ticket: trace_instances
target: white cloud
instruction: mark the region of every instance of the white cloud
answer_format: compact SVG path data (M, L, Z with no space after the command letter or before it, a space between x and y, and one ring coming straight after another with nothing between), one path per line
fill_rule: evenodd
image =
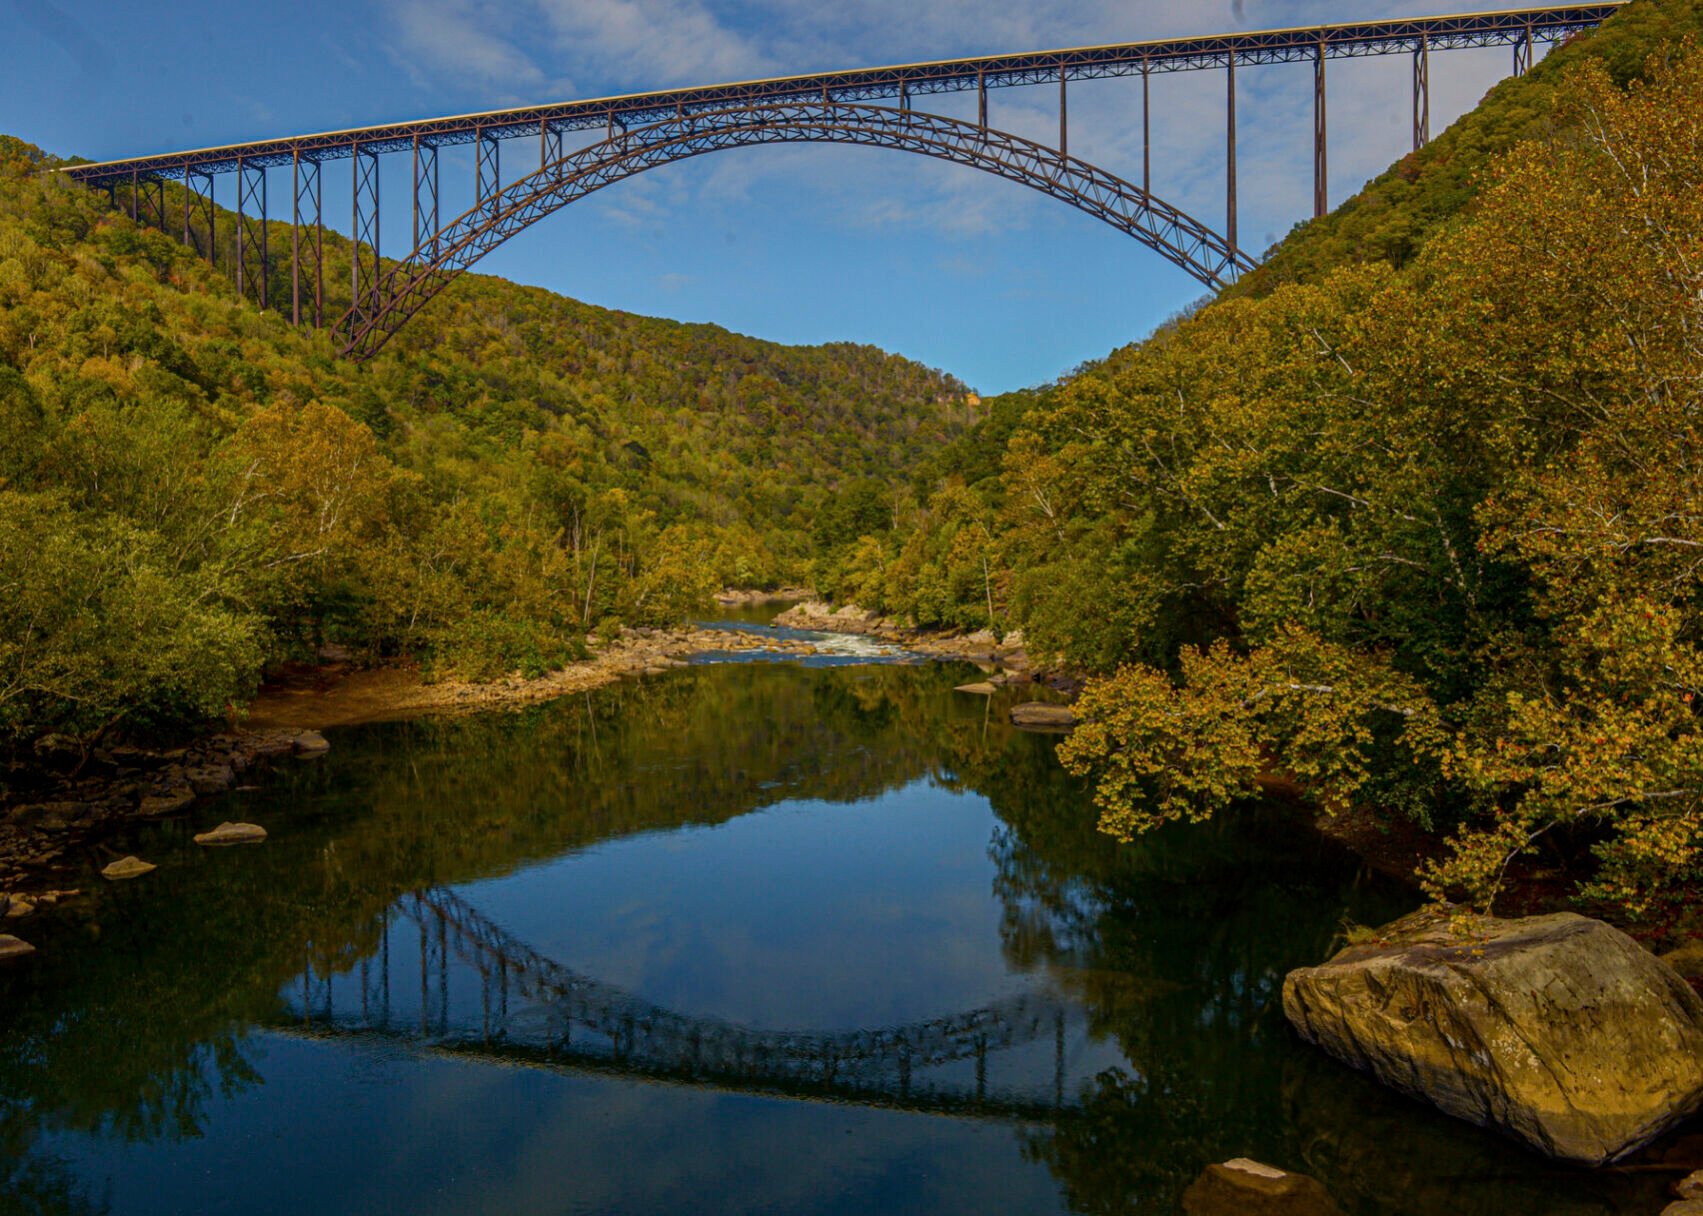
M510 90L544 86L547 78L520 41L509 18L514 10L479 0L395 0L391 7L398 24L398 33L406 51L403 62L453 74L476 83Z

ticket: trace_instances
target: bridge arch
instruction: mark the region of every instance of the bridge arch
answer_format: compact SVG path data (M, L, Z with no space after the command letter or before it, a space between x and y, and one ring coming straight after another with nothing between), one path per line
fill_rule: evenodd
M827 102L792 102L689 113L630 130L563 157L506 186L422 240L410 254L374 280L339 323L344 353L363 360L378 351L414 314L482 256L531 224L609 185L660 166L731 148L788 143L835 143L890 148L961 164L1019 183L1064 202L1128 234L1213 289L1227 284L1255 264L1217 232L1138 186L1067 153L1007 132L909 108Z

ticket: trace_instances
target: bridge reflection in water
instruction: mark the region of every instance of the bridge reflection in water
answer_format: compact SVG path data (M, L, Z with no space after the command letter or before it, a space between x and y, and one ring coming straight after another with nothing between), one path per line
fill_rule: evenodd
M572 1072L590 1071L741 1092L1010 1120L1045 1120L1071 1105L1093 1037L1080 1008L1043 994L1025 994L954 1015L892 1026L827 1033L751 1029L719 1018L681 1014L550 960L514 938L449 889L433 888L400 899L382 918L377 949L349 968L324 976L310 967L285 990L274 1033L402 1046L420 1053Z

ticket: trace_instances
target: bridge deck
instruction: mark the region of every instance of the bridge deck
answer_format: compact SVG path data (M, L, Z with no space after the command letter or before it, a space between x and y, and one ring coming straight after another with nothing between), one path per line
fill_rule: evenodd
M80 165L62 170L70 178L94 184L144 177L218 173L288 164L297 159L323 161L364 153L398 152L420 144L443 146L607 127L644 125L669 118L753 105L818 101L849 102L898 97L904 105L915 95L1151 73L1222 68L1228 63L1257 64L1493 46L1557 40L1599 25L1628 1L1608 0L1600 3L1300 27L936 61L631 94L334 131Z

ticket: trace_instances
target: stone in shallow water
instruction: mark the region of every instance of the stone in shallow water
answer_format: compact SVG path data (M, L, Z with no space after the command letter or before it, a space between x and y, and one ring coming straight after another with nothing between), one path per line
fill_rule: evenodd
M997 690L993 683L983 681L955 687L955 691L975 695L992 696Z
M1014 725L1027 728L1063 730L1073 727L1077 720L1070 707L1046 702L1026 702L1011 707L1010 719Z
M177 787L160 794L148 796L142 799L138 808L138 814L150 817L171 814L186 808L195 801L194 791L187 787Z
M304 756L318 755L328 751L330 746L327 740L316 731L304 730L295 735L293 742L294 751L297 755Z
M1324 965L1291 971L1282 990L1285 1013L1300 1035L1343 1061L1456 1117L1509 1134L1547 1156L1599 1166L1629 1155L1703 1105L1703 1001L1673 970L1607 924L1569 913L1515 920L1479 919L1474 937L1457 937L1446 914L1427 909L1384 928L1377 944L1348 947Z
M1189 1216L1341 1216L1341 1211L1318 1181L1306 1175L1289 1172L1244 1158L1239 1158L1220 1164L1210 1165L1185 1193L1182 1200L1183 1211Z
M259 843L265 840L267 836L265 829L256 824L225 822L209 832L197 834L193 837L195 844L214 846Z
M235 771L228 765L220 764L210 764L187 769L183 775L197 795L211 795L226 789L235 782Z
M133 879L149 873L157 868L155 864L143 861L133 856L127 856L106 866L100 871L104 878L114 881Z
M0 963L8 963L29 956L35 952L35 948L28 943L14 936L8 935L0 935Z

